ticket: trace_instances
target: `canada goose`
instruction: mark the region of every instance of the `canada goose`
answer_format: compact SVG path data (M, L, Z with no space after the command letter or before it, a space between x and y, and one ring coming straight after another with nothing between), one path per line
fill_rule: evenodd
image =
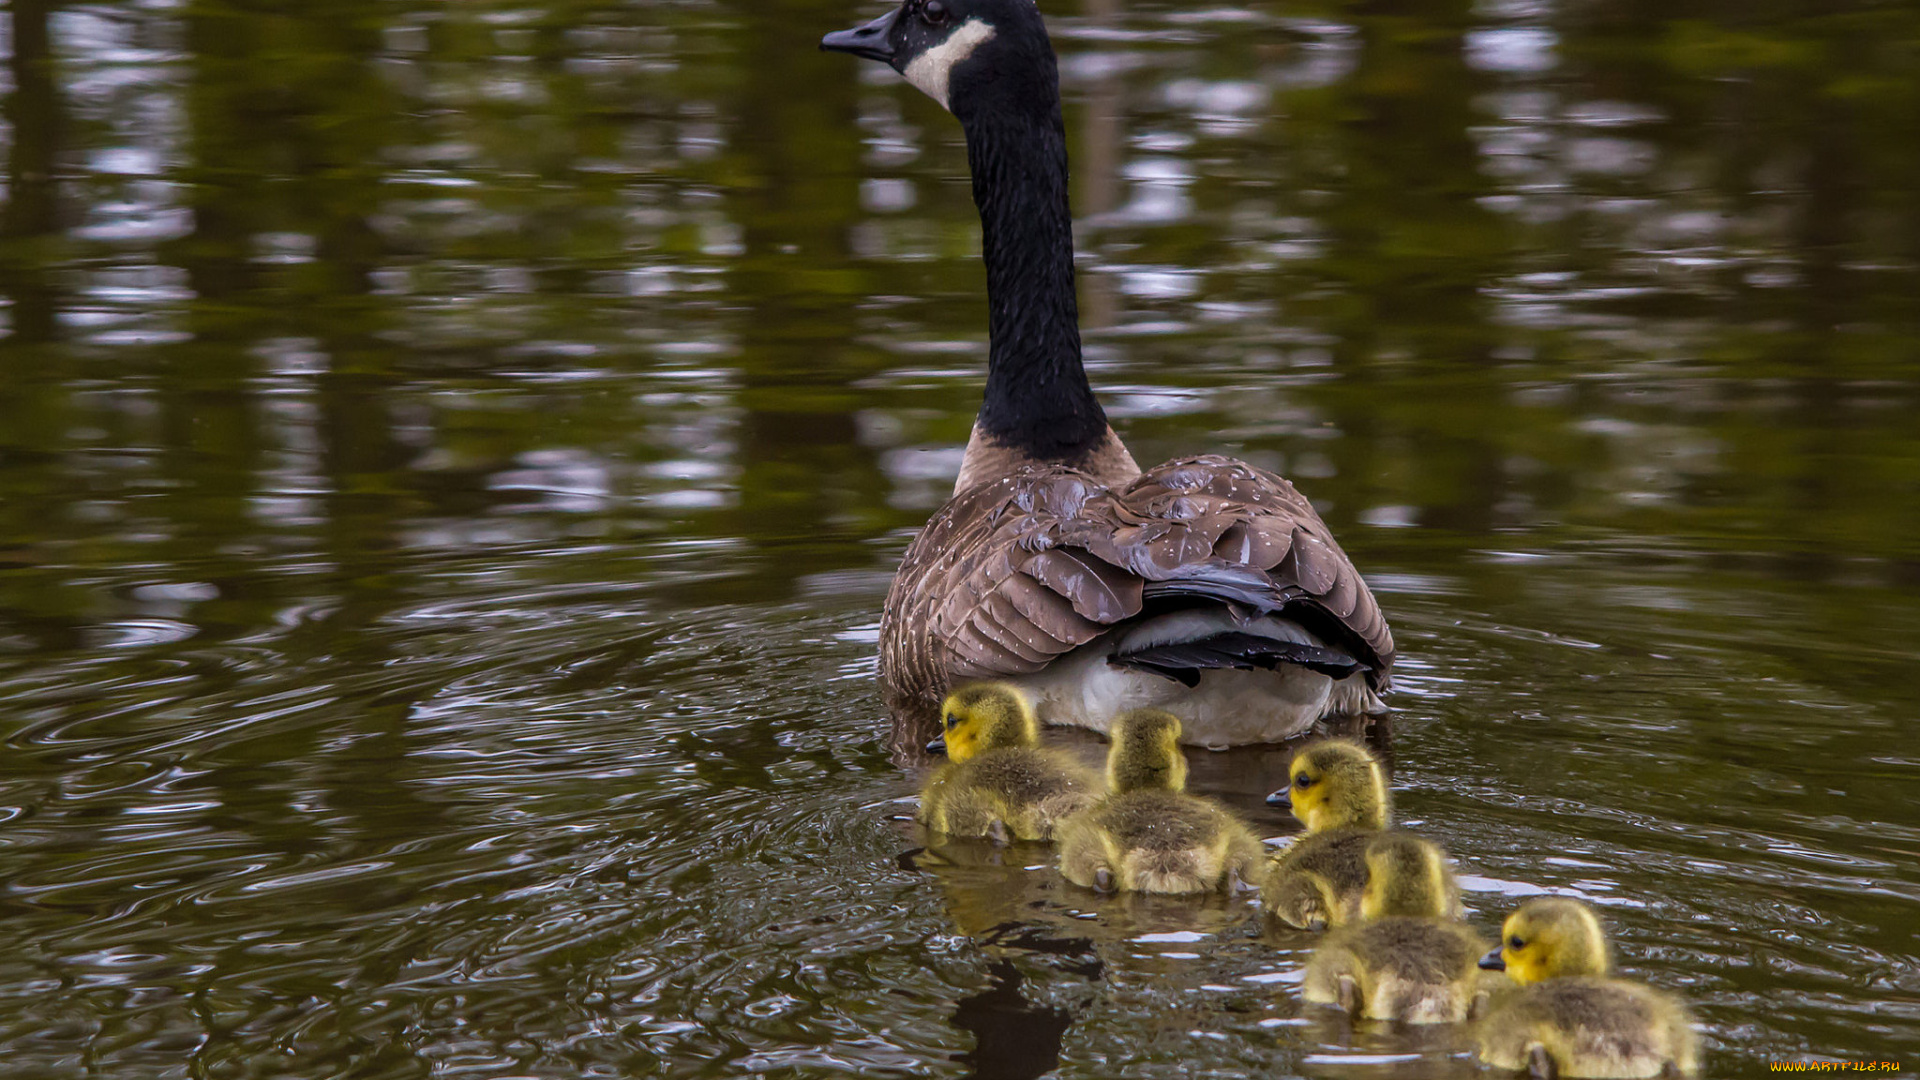
M1060 869L1069 882L1106 892L1119 890L1162 893L1233 892L1247 885L1265 850L1244 824L1213 801L1184 793L1187 768L1180 746L1180 720L1162 710L1140 709L1114 719L1107 771L1108 794L1088 809L1067 819L1060 827Z
M985 683L962 687L950 695L943 704L944 736L928 750L944 749L949 758L923 788L919 819L934 831L955 836L987 836L1002 844L1011 839L1047 841L1053 839L1058 821L1092 803L1100 790L1097 778L1066 754L1038 748L1038 722L1019 691L1004 684Z
M827 34L820 46L889 64L958 118L965 134L987 273L989 340L986 386L953 495L908 548L884 605L879 668L898 748L914 747L931 733L949 685L971 679L1002 679L1029 691L1044 722L1106 731L1110 718L1134 707L1161 707L1181 718L1185 740L1209 747L1283 741L1323 717L1380 712L1394 653L1391 634L1374 598L1311 504L1286 480L1241 461L1219 456L1184 457L1142 472L1112 429L1083 369L1075 292L1066 149L1054 52L1032 0L905 0L902 6L858 28Z
M1302 996L1309 1002L1335 1005L1360 1018L1423 1024L1466 1020L1484 994L1477 962L1487 945L1480 935L1451 917L1458 905L1457 890L1442 854L1434 845L1405 833L1376 834L1364 850L1368 876L1361 906L1362 923L1336 931L1312 955L1302 983Z
M1697 1040L1686 1010L1668 995L1631 981L1608 977L1610 963L1606 938L1597 917L1587 905L1571 899L1547 897L1525 901L1502 925L1502 944L1479 961L1482 968L1506 972L1522 989L1498 999L1478 1033L1479 1058L1496 1069L1527 1070L1537 1077L1640 1078L1697 1071Z
M1390 799L1383 770L1367 748L1347 740L1323 740L1301 749L1290 762L1288 786L1269 795L1268 804L1288 808L1308 831L1273 859L1261 887L1263 908L1271 915L1296 928L1316 930L1344 925L1358 918L1368 877L1367 845L1390 824Z

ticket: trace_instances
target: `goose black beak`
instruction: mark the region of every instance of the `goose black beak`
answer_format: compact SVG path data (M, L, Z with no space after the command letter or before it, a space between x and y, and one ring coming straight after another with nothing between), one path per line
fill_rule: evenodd
M1502 957L1502 951L1501 947L1496 947L1478 961L1478 968L1495 971L1504 971L1506 966Z
M947 748L943 737L932 740L926 745L925 750L931 754L945 754Z
M1288 789L1282 788L1267 795L1265 801L1268 806L1280 809L1291 810L1292 806L1288 793Z
M891 64L894 56L894 49L890 39L890 32L900 11L896 8L859 27L830 33L821 38L820 47L823 51L841 51L865 58Z

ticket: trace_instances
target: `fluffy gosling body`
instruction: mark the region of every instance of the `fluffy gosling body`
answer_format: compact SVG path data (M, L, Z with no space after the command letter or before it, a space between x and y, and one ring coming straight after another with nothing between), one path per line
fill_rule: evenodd
M1173 894L1239 890L1250 881L1265 854L1262 845L1240 820L1210 800L1184 793L1187 769L1179 743L1181 728L1178 718L1159 710L1140 708L1114 719L1107 769L1108 795L1062 825L1060 867L1064 876L1076 884L1106 892L1121 890Z
M1687 1010L1671 996L1634 982L1610 977L1608 942L1596 916L1586 904L1563 898L1536 898L1521 905L1503 924L1501 945L1481 960L1481 967L1505 972L1522 988L1500 999L1477 1033L1481 1061L1500 1069L1529 1071L1535 1076L1620 1080L1695 1073L1697 1066L1698 1044Z
M1268 797L1271 805L1286 806L1308 831L1275 859L1262 882L1262 905L1269 914L1295 928L1318 930L1355 921L1367 880L1365 853L1369 842L1390 823L1390 801L1383 771L1374 756L1359 744L1345 740L1327 740L1303 748L1290 762L1288 786Z
M1002 843L1014 840L1048 841L1054 839L1061 821L1095 802L1099 780L1065 753L1039 748L1039 723L1025 697L1007 684L983 683L964 687L947 696L942 709L944 734L930 749L943 745L949 760L937 769L921 793L919 818L931 830L954 836L988 837Z
M1381 832L1371 839L1363 852L1368 875L1360 906L1362 922L1334 932L1309 960L1302 986L1303 997L1309 1002L1336 1006L1358 1018L1422 1024L1457 1022L1468 1018L1486 998L1477 964L1488 943L1450 913L1457 909L1457 888L1441 851L1434 845L1405 833Z

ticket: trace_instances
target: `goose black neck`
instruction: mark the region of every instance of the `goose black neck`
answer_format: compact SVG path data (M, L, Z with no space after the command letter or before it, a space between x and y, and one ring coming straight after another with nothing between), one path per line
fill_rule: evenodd
M983 256L987 272L990 345L987 385L977 424L989 439L1039 460L1079 464L1101 445L1108 430L1106 417L1089 384L1083 367L1075 289L1065 136L1055 88L1049 102L1029 99L1010 107L977 110L963 117L974 196L983 224Z

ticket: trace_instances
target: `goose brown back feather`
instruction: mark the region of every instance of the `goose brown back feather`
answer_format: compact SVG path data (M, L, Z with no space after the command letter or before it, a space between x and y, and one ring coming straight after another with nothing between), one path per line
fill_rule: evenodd
M957 492L910 545L887 597L881 625L880 670L899 745L914 745L935 730L940 700L954 681L1028 674L1139 614L1154 592L1227 597L1243 605L1281 613L1355 652L1375 689L1384 689L1395 651L1390 631L1369 589L1310 503L1285 479L1236 459L1207 455L1175 460L1146 471L1124 487L1108 488L1075 468L1032 464Z

